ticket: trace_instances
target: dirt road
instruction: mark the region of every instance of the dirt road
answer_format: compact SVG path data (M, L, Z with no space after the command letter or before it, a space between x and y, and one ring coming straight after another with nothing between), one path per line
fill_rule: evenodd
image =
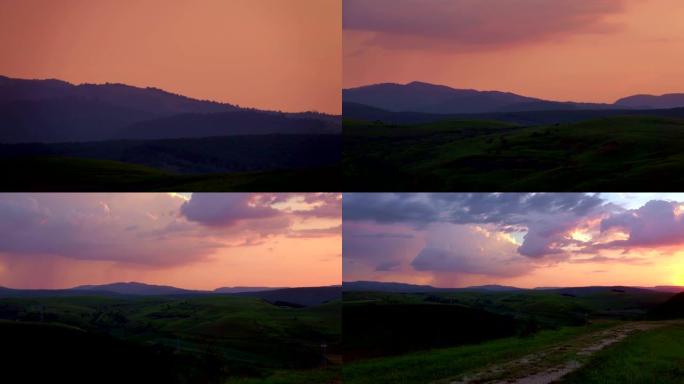
M671 322L631 322L620 324L611 328L586 334L560 345L555 345L536 353L525 356L521 358L484 368L483 370L457 380L441 381L442 383L461 384L542 384L553 383L569 373L581 367L584 361L593 354L609 346L622 340L634 332L649 330L669 324Z

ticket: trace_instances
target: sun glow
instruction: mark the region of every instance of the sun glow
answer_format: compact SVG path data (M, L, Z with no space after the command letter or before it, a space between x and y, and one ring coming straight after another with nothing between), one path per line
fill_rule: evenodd
M592 235L588 232L580 229L577 229L571 232L570 231L569 237L574 240L582 242L587 242L591 240L592 239Z

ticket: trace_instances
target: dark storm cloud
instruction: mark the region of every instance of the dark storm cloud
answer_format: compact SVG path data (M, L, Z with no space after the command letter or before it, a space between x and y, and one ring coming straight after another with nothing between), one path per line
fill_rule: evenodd
M535 213L553 214L566 213L581 216L606 203L597 195L574 193L439 193L432 194L387 193L350 193L344 195L343 210L344 219L360 221L365 220L381 223L406 223L419 227L434 222L447 222L460 224L475 223L492 223L504 225L516 225L525 223L528 219L528 215Z
M181 206L181 214L190 221L197 222L209 226L231 226L242 220L251 219L258 219L278 216L280 212L268 205L264 205L254 198L254 195L247 193L196 193L192 195L191 199Z
M344 0L343 5L343 28L348 31L362 31L375 33L369 44L397 49L408 48L428 49L457 47L475 49L481 48L524 44L553 37L586 32L598 33L615 29L615 25L607 23L604 19L606 15L618 13L623 9L624 0L449 0Z
M598 195L592 194L568 193L445 193L427 194L366 194L352 193L345 195L343 213L344 221L368 221L383 224L401 223L421 229L433 223L472 224L492 224L504 231L525 231L526 233L518 250L521 255L536 258L564 252L560 248L572 242L564 235L590 213L601 209L607 205Z

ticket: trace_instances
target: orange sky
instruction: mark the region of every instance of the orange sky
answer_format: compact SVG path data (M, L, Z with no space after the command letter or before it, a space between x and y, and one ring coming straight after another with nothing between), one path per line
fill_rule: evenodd
M191 289L212 289L224 286L309 286L336 285L341 283L341 196L337 194L194 194L190 197L171 194L87 193L83 194L0 194L0 230L7 240L0 244L0 285L15 288L66 288L84 284L98 284L126 281L168 285ZM281 199L271 204L270 199Z
M479 41L464 28L454 32L463 40L474 40L471 45L459 45L444 36L449 32L436 29L443 39L400 34L396 32L381 34L366 25L364 29L344 30L344 88L374 83L422 81L462 88L509 91L530 96L556 100L569 100L593 102L612 102L621 97L641 93L659 94L684 91L684 22L684 2L677 0L600 0L569 2L565 0L543 3L547 9L562 4L567 7L576 4L596 5L600 1L604 6L594 14L578 6L573 10L581 15L564 29L549 30L562 23L556 18L569 18L567 10L557 14L533 16L540 7L539 2L522 0L515 3L520 11L530 15L512 15L501 12L496 20L497 7L508 4L502 0L478 4L481 10L473 10L474 16L485 14L481 19L495 24L481 28L492 33L486 44ZM440 9L431 13L426 1L417 5L425 10L412 16L412 23L427 18L439 18ZM517 30L533 29L529 23L543 23L548 19L547 27L527 36L518 36ZM529 10L520 6L529 3ZM470 0L456 0L464 4ZM363 8L357 13L363 15Z
M151 86L197 98L227 102L250 107L291 111L315 110L330 113L340 113L341 55L341 0L99 0L2 0L0 8L0 75L22 78L57 78L75 83L119 82L137 86Z

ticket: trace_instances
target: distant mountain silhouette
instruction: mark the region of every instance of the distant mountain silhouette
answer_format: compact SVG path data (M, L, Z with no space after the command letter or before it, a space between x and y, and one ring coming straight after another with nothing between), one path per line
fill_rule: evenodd
M521 288L499 285L488 285L472 286L457 288L439 288L428 285L418 285L405 283L393 282L362 281L343 282L343 287L344 291L376 291L385 292L408 293L433 292L438 291L461 291L465 290L478 291L503 292L508 291L521 290Z
M268 113L252 110L237 111L208 114L184 114L136 123L122 130L116 135L118 139L146 139L195 138L217 136L279 134L331 134L340 133L340 125L310 118L291 117L283 113Z
M405 283L393 282L363 281L353 281L349 282L343 282L343 291L369 291L392 292L403 293L424 292L428 292L437 290L439 289L428 285L418 285Z
M232 294L236 296L243 296L260 298L277 305L285 303L303 306L308 306L319 305L331 301L341 299L342 286L324 286L322 287L309 287L287 288L264 291L252 292L243 292Z
M101 285L83 285L72 288L72 290L81 291L88 291L111 292L126 295L165 295L182 294L195 293L199 291L187 290L170 286L145 284L136 282L122 282L118 283L114 283Z
M450 120L493 120L513 123L526 126L571 123L607 117L628 116L648 116L678 118L684 118L684 108L660 109L589 109L530 111L450 114L417 112L395 112L357 103L343 102L343 115L346 120L360 120L380 122L384 124L419 124Z
M320 305L330 301L341 299L342 286L302 287L283 288L265 287L221 287L212 291L204 290L191 290L163 285L155 285L136 282L120 282L111 284L93 285L82 285L67 289L16 289L0 287L0 297L56 297L79 296L134 296L201 295L226 295L258 298L279 306L288 306L295 307Z
M684 292L684 286L656 286L652 289L663 292L668 292L677 293Z
M522 290L522 288L514 287L515 286L494 285L482 285L478 286L470 286L463 289L470 290L483 291L498 292L502 292L515 291Z
M204 100L198 100L164 91L156 88L143 88L120 84L84 84L76 85L60 80L38 80L16 79L0 76L0 102L13 101L38 101L60 99L67 99L97 102L150 113L159 116L187 113L210 113L231 111L241 109L235 105Z
M0 143L97 141L116 139L152 139L187 138L225 135L279 133L339 133L339 117L310 112L289 113L243 108L231 104L195 99L154 88L142 88L119 84L87 84L75 85L59 80L32 80L16 79L0 76Z
M448 114L508 112L527 111L598 109L611 108L609 104L562 102L551 101L519 95L510 92L490 91L481 91L469 89L457 89L446 86L419 82L413 82L406 84L384 83L343 90L343 99L345 103L357 103L394 112L414 112Z
M222 287L214 289L213 292L220 293L225 293L232 294L236 293L255 292L259 292L273 290L286 289L282 287L253 287L237 286L235 287Z
M658 96L652 95L634 95L617 100L614 105L620 107L640 109L666 109L671 108L684 107L684 93L673 93L671 94L666 94Z

